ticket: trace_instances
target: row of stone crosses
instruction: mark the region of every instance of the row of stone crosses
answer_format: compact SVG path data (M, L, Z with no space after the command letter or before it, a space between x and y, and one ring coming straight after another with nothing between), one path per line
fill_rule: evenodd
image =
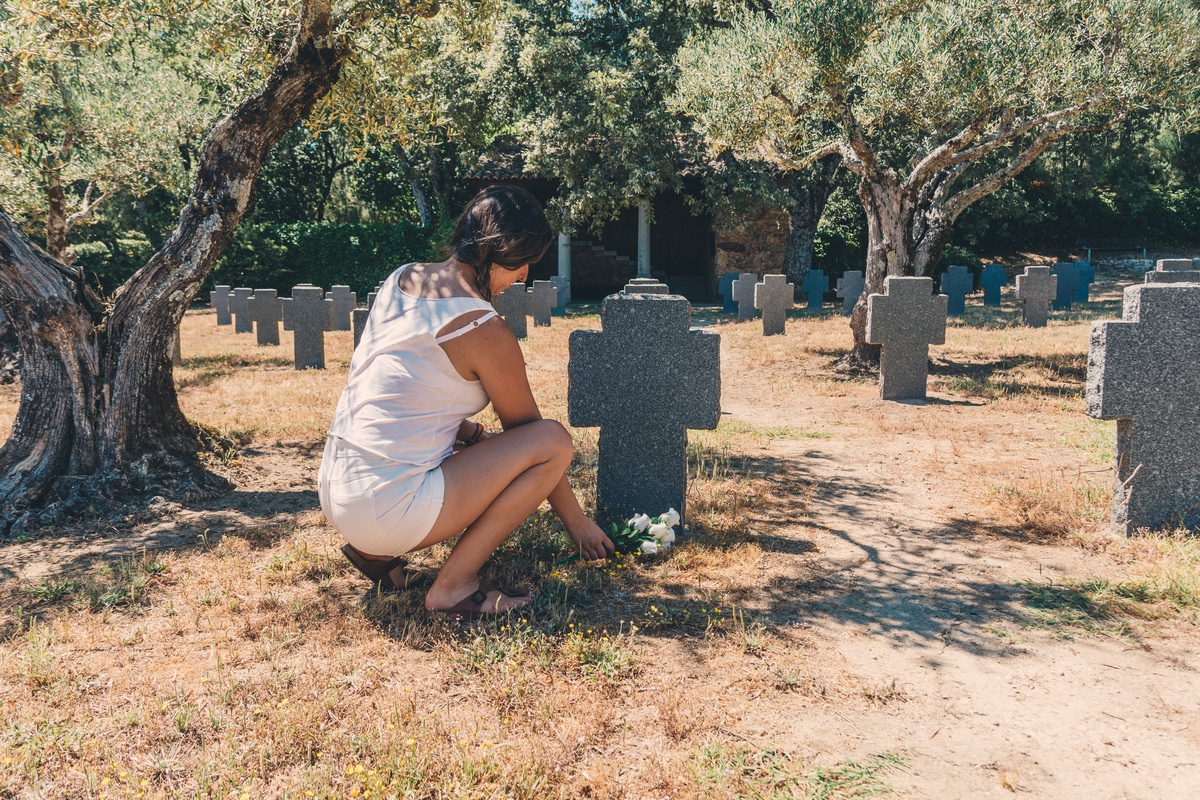
M575 330L569 335L568 416L572 427L600 427L597 502L603 521L674 508L685 514L687 429L715 429L720 419L720 335L690 328L691 304L654 279L636 279L601 304L602 330ZM1121 531L1200 522L1200 462L1193 447L1200 428L1200 273L1189 260L1163 260L1142 284L1125 290L1123 320L1093 323L1087 382L1086 414L1119 421L1112 522ZM930 278L887 277L885 292L867 298L867 340L881 345L880 390L882 399L917 399L926 397L929 343L943 343L949 296L933 293ZM212 297L219 321L247 334L257 325L259 344L278 344L278 323L296 332L296 368L323 367L323 331L354 330L358 340L376 293L368 295L368 308L356 308L356 296L343 286L326 293L316 286L295 286L291 299L277 298L274 290L216 288ZM517 283L494 299L498 311L522 337L528 314L546 326L554 313L564 313L566 284L535 281L532 291ZM754 285L754 304L764 311L764 334L777 296L792 297L784 276L769 276ZM1056 276L1048 267L1034 267L1018 278L1018 289L1041 276L1048 299L1057 295ZM731 291L748 296L735 282Z

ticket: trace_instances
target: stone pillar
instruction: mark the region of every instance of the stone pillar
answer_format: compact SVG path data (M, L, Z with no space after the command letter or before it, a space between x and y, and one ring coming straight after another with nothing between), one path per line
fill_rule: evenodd
M558 235L558 276L570 283L571 278L571 238L568 234L560 232Z
M638 241L637 264L637 278L651 278L650 251L650 199L643 199L638 205Z

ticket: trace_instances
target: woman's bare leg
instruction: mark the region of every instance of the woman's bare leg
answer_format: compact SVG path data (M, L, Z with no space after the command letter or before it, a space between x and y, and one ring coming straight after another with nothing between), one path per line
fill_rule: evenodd
M485 561L513 530L533 512L558 484L570 463L573 446L570 435L561 424L551 420L538 420L504 432L454 454L442 463L445 491L443 506L431 531L416 549L428 547L463 532L426 596L427 608L449 608L479 589L478 573ZM528 601L521 599L509 599L494 591L489 595L488 605L502 611Z

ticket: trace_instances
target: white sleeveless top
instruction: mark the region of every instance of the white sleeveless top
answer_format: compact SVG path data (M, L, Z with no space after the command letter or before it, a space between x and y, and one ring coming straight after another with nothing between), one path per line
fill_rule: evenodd
M400 290L398 277L410 264L389 275L376 298L358 346L353 353L348 380L337 405L329 433L362 454L387 461L389 480L418 476L440 465L451 453L460 422L486 408L489 399L480 382L462 379L439 344L468 332L497 314L487 301L471 297L417 298ZM458 317L473 311L490 312L439 339L436 333Z

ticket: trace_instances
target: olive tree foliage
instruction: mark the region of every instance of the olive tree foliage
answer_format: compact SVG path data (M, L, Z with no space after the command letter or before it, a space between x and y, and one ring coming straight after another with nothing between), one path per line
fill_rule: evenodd
M106 301L88 289L81 270L52 256L32 242L6 207L0 205L0 305L16 331L22 356L20 405L9 439L0 450L0 536L35 526L109 498L141 497L151 492L202 493L225 485L194 459L203 432L183 416L175 390L168 348L184 312L254 200L258 176L272 146L337 86L344 65L365 46L438 11L434 0L279 0L254 4L240 0L89 0L64 4L54 0L8 0L0 58L0 113L7 114L21 103L25 90L37 91L32 64L61 61L80 52L99 57L120 31L137 30L168 37L185 25L194 32L223 108L197 151L191 185L175 227L160 249ZM82 151L97 146L86 138L77 144Z
M681 190L680 166L683 161L694 161L700 150L682 115L666 106L676 78L675 55L693 29L711 14L711 8L684 0L508 0L500 15L496 33L482 75L490 94L507 113L512 130L527 148L527 169L562 180L556 215L565 229L574 230L584 221L597 229L625 209L658 192Z
M125 32L93 47L74 46L50 52L22 51L13 10L0 8L0 52L17 55L9 66L20 73L21 91L13 94L0 119L0 200L27 233L44 236L47 253L66 264L73 263L73 254L67 247L67 236L77 224L87 219L120 189L139 197L157 184L177 193L188 179L183 149L210 119L211 110L198 85L175 69L173 56L136 32Z
M1200 81L1200 16L1188 0L780 0L770 15L738 14L727 29L693 39L680 55L679 102L713 146L768 158L783 167L799 169L832 155L859 177L859 196L868 220L867 284L852 317L856 359L875 360L878 352L865 342L866 295L882 291L886 275L928 275L935 268L956 219L968 206L1003 186L1055 143L1075 133L1113 126L1144 108L1194 118Z

